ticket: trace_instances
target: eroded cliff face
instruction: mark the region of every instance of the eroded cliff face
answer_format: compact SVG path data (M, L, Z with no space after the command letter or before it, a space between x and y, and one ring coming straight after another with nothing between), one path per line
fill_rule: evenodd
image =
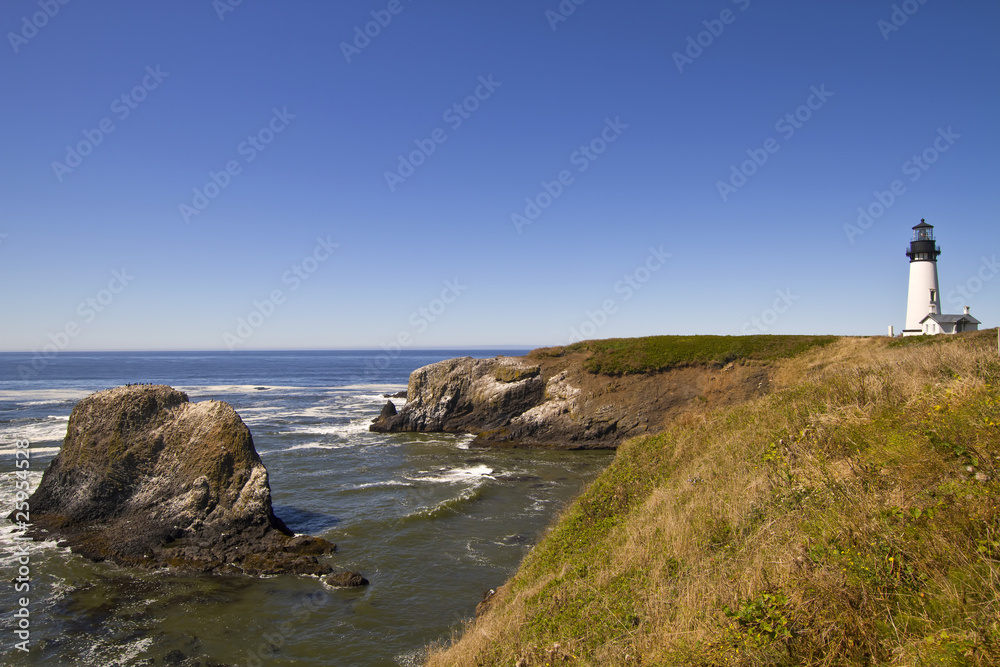
M724 368L696 366L655 373L614 377L590 373L584 370L585 351L549 357L542 350L525 356L484 359L461 358L443 361L414 371L409 378L408 403L395 415L377 417L370 429L381 432L463 432L477 435L474 444L485 446L530 446L569 449L612 448L628 437L661 430L671 420L690 409L736 403L766 392L770 384L766 366L731 364Z
M136 385L99 392L82 400L72 411L64 444L30 500L33 537L56 539L87 558L148 567L170 566L188 570L268 574L275 573L326 574L332 570L316 556L333 552L336 547L323 539L304 536L295 537L273 513L267 472L254 448L251 433L230 405L215 400L192 404L186 395L167 386Z

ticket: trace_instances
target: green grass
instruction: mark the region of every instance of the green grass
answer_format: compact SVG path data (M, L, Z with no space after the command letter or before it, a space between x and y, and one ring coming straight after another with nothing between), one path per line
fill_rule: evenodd
M589 372L613 376L662 371L677 367L697 365L722 365L736 361L748 360L767 361L799 355L812 348L828 345L839 338L832 336L759 335L751 336L700 336L657 336L641 338L595 340L578 343L562 348L556 348L546 351L548 355L585 350L590 354L584 365Z
M685 417L662 433L624 442L611 466L572 504L497 595L489 611L469 627L454 647L431 653L430 665L734 666L795 665L990 666L1000 664L1000 370L993 332L977 336L937 337L933 348L878 339L844 339L831 349L812 349L805 358L776 363L801 373L771 395L737 406ZM774 348L756 354L783 354Z

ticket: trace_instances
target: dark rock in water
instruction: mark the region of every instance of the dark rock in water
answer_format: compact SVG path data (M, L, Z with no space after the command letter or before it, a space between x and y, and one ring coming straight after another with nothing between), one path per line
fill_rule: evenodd
M387 419L393 417L397 415L397 410L393 402L390 399L382 409L380 414L379 419Z
M133 566L174 568L208 572L260 574L328 574L332 568L316 557L333 552L336 546L320 538L296 536L273 514L267 472L254 447L251 433L230 405L215 400L191 404L185 394L163 385L137 385L102 391L83 399L72 411L64 444L49 466L30 501L33 524L30 534L37 539L57 539L85 557Z
M397 392L393 394L383 394L383 398L396 398L407 399L407 391L403 391Z
M369 581L363 577L360 573L348 571L334 574L326 579L326 583L331 586L338 587L361 587L369 585Z

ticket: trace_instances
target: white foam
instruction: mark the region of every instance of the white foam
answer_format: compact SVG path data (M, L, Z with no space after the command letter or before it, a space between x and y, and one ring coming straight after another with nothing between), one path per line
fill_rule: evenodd
M54 417L48 417L45 421L35 420L19 420L0 426L0 442L19 440L27 440L32 443L43 442L62 441L66 435L68 418Z
M286 449L280 450L282 452L287 452L311 449L319 449L332 450L341 449L351 446L347 443L332 444L315 442L311 442L292 446Z
M317 405L306 408L299 413L291 414L288 416L300 417L304 417L316 419L321 419L334 418L343 415L344 410L342 406L330 405Z
M377 391L381 393L396 393L407 389L407 385L397 384L358 384L354 385L344 385L337 387L337 389L346 390L368 390Z
M190 395L194 394L245 393L260 395L265 395L277 392L293 392L297 393L316 390L318 388L287 386L281 386L258 384L260 385L234 385L205 385L183 386L174 386L175 389L182 391ZM258 387L265 387L265 389L258 389Z
M59 452L61 448L59 447L31 447L31 455L33 456L55 454ZM0 456L14 456L16 451L15 447L12 446L8 448L0 448Z
M7 400L24 404L53 404L78 401L93 393L96 390L78 389L37 389L33 390L0 390L0 400Z
M126 644L111 643L111 644L94 643L89 646L85 654L81 655L84 664L133 664L142 654L150 649L154 641L153 637L145 637Z
M467 468L459 468L443 471L439 471L435 474L431 474L431 471L420 471L420 477L407 477L413 481L426 481L446 483L459 483L480 480L486 478L492 478L493 469L485 465L479 465Z
M409 487L413 485L405 481L397 480L386 480L388 481L372 482L342 487L341 490L346 491L351 491L362 490L372 488Z
M370 423L370 419L366 418L365 419L355 420L347 424L310 425L302 426L294 426L284 433L304 435L334 435L344 437L355 434L368 432Z
M24 550L29 551L29 556L48 549L57 548L56 541L47 541L37 542L22 538L23 532L17 526L2 520L0 524L0 566L4 571L8 571L15 561ZM16 496L17 490L16 483L22 481L17 471L0 473L0 507L5 508L4 512L15 509ZM30 494L34 492L41 480L43 473L39 470L28 470L27 475L28 489L24 490Z

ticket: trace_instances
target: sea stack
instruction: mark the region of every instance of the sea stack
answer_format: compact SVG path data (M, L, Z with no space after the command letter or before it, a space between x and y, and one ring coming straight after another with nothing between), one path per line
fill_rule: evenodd
M30 500L33 538L55 539L85 557L127 565L225 573L267 574L288 573L322 575L333 569L316 557L333 552L336 546L320 538L294 535L272 511L268 474L255 449L249 429L229 404L216 401L190 403L186 394L163 385L131 385L98 392L82 400L72 411L64 443Z

